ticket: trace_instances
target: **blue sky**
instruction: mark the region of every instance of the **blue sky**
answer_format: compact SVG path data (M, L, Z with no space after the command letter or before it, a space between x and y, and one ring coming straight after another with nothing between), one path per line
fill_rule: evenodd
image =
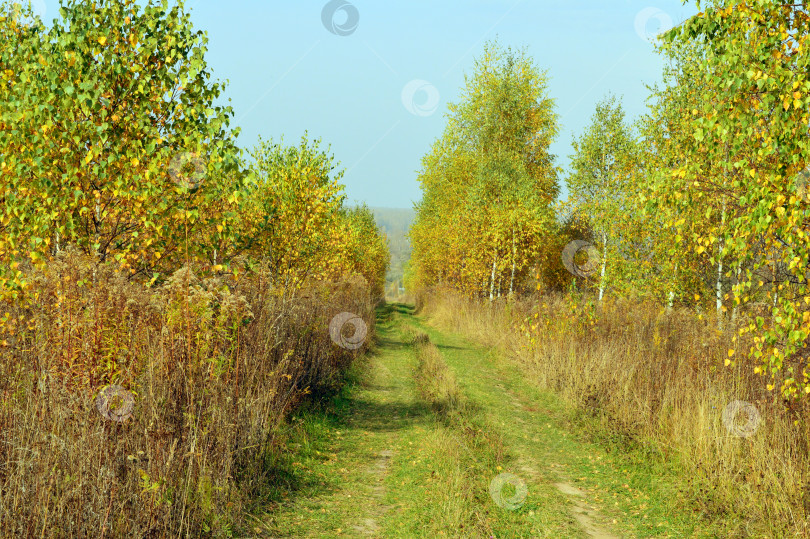
M422 196L416 180L421 158L443 130L447 103L456 100L465 77L486 40L496 38L504 46L525 47L541 68L548 70L550 95L555 99L563 130L551 149L558 156L557 165L567 168L572 136L588 125L596 103L609 91L621 96L630 118L644 113L647 85L660 79L662 60L645 38L696 13L694 3L684 5L678 0L471 0L467 1L389 0L186 0L196 28L206 31L209 39L207 61L217 79L228 80L226 94L235 110L233 125L242 127L238 145L250 149L260 136L296 143L305 130L329 144L346 171L343 181L350 202L366 202L371 206L409 207ZM48 20L59 15L57 0L33 0L33 5Z

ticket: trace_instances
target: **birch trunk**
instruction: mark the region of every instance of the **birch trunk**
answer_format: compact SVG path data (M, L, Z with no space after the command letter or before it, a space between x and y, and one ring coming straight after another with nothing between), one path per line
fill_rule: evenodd
M600 282L598 298L599 302L601 302L603 297L605 286L606 261L607 259L606 253L607 249L607 242L606 233L602 231L603 248L602 259L602 265L600 275Z
M494 254L493 257L490 280L490 287L489 298L491 302L494 299L495 281L495 273L497 254Z
M671 312L673 305L674 301L675 293L674 289L671 289L668 295L668 297L667 312ZM674 273L677 278L678 264L676 263Z
M516 261L515 262L516 255L515 236L514 227L512 230L513 241L512 244L512 264L510 281L509 290L509 297L511 298L513 293L514 277L515 273Z
M723 330L722 293L722 282L723 260L724 245L721 238L718 245L718 265L716 287L716 309L718 329ZM725 203L724 201L721 217L721 232L726 219Z

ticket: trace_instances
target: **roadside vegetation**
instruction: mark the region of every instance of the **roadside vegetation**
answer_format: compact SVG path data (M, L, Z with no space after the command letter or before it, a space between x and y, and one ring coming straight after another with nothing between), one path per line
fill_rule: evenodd
M554 100L547 90L547 75L525 51L488 42L469 74L456 102L450 104L445 131L424 157L418 178L424 191L410 235L414 250L406 271L406 285L414 302L443 326L504 349L532 380L603 424L598 435L625 448L641 447L675 467L688 484L683 494L707 522L726 522L737 535L793 536L807 534L810 419L808 352L810 325L807 163L810 152L807 134L810 83L805 75L810 19L802 6L766 0L752 3L725 1L700 2L701 12L665 34L656 47L665 62L661 83L651 87L647 113L631 123L626 117L621 98L608 94L595 107L591 124L573 139L569 172L557 168L549 147L559 130ZM567 200L559 200L562 180L567 185Z
M154 537L243 535L249 514L278 488L279 435L290 413L303 404L331 398L342 387L349 366L374 335L374 307L381 298L389 255L369 209L345 207L338 162L319 140L306 137L297 145L263 140L253 151L250 165L234 143L238 132L228 128L232 109L214 105L224 86L211 80L205 61L205 35L193 29L183 3L67 0L49 29L18 4L4 3L0 12L0 156L0 518L3 535L22 537Z
M206 34L193 28L183 0L64 0L50 28L17 3L0 2L0 533L17 537L468 536L495 537L807 537L810 514L810 243L808 38L810 19L804 7L773 0L704 2L700 13L665 34L656 47L667 65L642 117L629 122L620 97L605 94L587 127L573 139L568 172L549 150L561 127L547 73L523 50L488 41L478 55L417 175L424 194L414 213L384 211L346 204L341 166L328 144L306 133L297 141L262 139L249 151L238 148L232 107L219 105L225 89L206 66Z

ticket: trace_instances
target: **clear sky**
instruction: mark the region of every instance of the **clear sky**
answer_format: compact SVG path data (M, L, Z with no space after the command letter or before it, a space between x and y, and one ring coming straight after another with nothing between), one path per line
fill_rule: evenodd
M344 0L186 0L196 28L206 31L209 39L207 61L217 79L228 80L226 95L235 111L233 124L242 128L238 144L249 149L261 136L296 143L305 130L329 144L346 171L343 181L350 202L367 202L370 206L409 207L422 196L416 178L420 160L443 130L447 103L456 100L465 76L486 40L496 38L504 46L525 47L541 68L549 71L551 96L555 99L563 130L551 149L559 166L567 168L572 138L588 124L596 103L609 91L621 96L631 119L645 111L646 85L659 80L663 60L655 53L648 37L696 13L694 3L683 4L678 0ZM58 0L33 0L34 7L48 19L58 16Z

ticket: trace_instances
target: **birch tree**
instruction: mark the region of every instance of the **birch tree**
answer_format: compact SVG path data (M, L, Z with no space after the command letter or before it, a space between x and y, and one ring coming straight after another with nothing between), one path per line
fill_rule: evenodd
M473 74L466 77L459 102L451 105L444 134L424 160L419 179L423 189L423 201L416 206L417 216L411 232L414 248L411 272L426 285L436 282L438 275L448 276L455 285L474 295L481 295L493 299L505 291L514 292L542 250L544 236L552 233L555 218L550 206L558 194L558 169L548 148L558 131L554 102L547 94L547 77L524 52L501 48L497 43L488 43L480 57L475 60Z
M810 18L802 4L788 4L774 0L759 0L752 2L714 2L666 36L672 48L687 44L698 44L701 54L695 56L693 75L705 98L689 113L684 112L684 131L692 134L693 141L680 147L684 157L677 169L671 171L669 187L662 186L662 191L681 190L693 204L706 208L705 221L723 225L698 228L690 239L698 251L713 251L723 256L739 276L734 286L735 302L744 303L765 297L772 301L770 321L757 317L749 320L742 330L753 335L749 356L762 362L755 370L772 377L770 388L780 387L784 396L794 397L810 392L810 374L806 360L807 340L810 335L810 312L807 308L808 287L806 278L810 249L807 232L810 221L808 198L800 193L798 178L810 159L810 141L807 136L810 81L807 75L810 62L806 44L810 31ZM760 276L768 266L784 268L785 275L769 286ZM719 256L709 259L719 264Z
M598 103L590 125L580 137L573 140L572 144L574 152L571 157L571 173L567 180L569 191L569 202L588 217L599 239L601 254L598 291L598 300L602 300L608 279L609 264L616 260L619 250L613 243L626 240L620 227L622 213L629 210L628 200L633 191L631 185L631 170L634 166L635 152L635 143L631 128L625 123L625 115L621 103L613 96L608 96Z

